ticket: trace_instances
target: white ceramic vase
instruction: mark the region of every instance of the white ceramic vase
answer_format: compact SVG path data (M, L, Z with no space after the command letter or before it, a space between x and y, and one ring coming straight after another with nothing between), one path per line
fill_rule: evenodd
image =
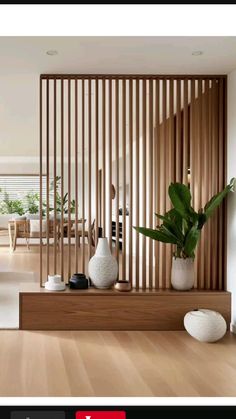
M116 259L111 255L110 249L108 243L107 238L100 238L99 237L95 255L90 259L88 266L88 272L89 276L93 283L96 288L106 289L111 287L115 282L117 278L118 272L118 267Z
M173 257L172 263L171 280L172 287L177 290L184 291L192 289L194 284L194 259L190 258L182 259L184 258L177 258Z
M198 340L202 342L215 342L222 338L225 334L227 329L227 325L225 320L221 314L217 312L211 310L205 309L198 309L200 310L195 310L187 313L184 318L184 326L187 332L193 337Z

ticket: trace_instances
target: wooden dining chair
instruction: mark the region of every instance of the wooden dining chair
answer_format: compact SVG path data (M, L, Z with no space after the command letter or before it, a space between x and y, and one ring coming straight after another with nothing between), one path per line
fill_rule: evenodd
M95 247L95 218L89 228L84 230L84 236L87 240L89 245L90 242L92 246ZM78 245L80 248L80 240L83 236L83 231L81 226L77 231L78 237ZM72 233L71 237L75 237L75 227L72 231Z

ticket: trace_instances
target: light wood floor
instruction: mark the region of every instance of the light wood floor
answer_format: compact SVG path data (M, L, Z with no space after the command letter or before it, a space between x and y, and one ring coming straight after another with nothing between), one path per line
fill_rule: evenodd
M35 245L31 245L29 250L23 245L17 245L16 250L13 252L10 251L9 246L0 246L0 270L17 271L31 271L39 273L40 267L40 250L39 246ZM68 266L68 246L64 246L64 275L67 280L68 276L69 269ZM49 259L50 273L53 274L54 272L54 251L53 246L50 246L49 253L50 257ZM75 266L75 247L71 245L71 274L76 273ZM43 277L46 281L47 276L46 269L46 245L43 248L43 260L42 264L43 272ZM57 273L61 273L61 252L57 249ZM82 251L81 247L78 251L78 271L81 272L82 270ZM88 255L88 247L86 243L85 248L85 270L87 275ZM121 257L120 259L120 268L121 266ZM92 249L93 253L94 251L93 247Z
M223 340L215 344L202 344L194 340L184 332L46 332L7 331L1 330L0 335L0 396L131 396L210 396L214 397L227 396L236 396L236 336L228 333ZM32 247L30 252L20 245L12 255L7 248L0 248L0 262L1 270L20 271L38 271L39 255L37 247Z
M0 396L214 396L236 396L236 337L228 333L223 340L215 344L202 344L194 340L184 332L42 332L0 331Z

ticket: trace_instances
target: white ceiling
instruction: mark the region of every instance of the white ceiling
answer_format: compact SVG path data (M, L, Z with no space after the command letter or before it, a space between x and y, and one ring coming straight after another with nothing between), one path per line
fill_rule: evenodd
M25 73L123 73L178 74L212 74L227 73L236 68L236 37L0 37L0 55L1 59L0 74ZM47 56L46 51L51 49L58 50L58 56ZM198 56L191 55L194 50L201 50L205 54Z

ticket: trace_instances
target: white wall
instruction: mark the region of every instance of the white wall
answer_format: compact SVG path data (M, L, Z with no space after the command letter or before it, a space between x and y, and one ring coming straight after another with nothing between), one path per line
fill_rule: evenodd
M37 156L38 152L39 118L38 119L39 99L39 74L12 74L2 75L1 73L0 80L0 155L10 156Z
M236 333L236 193L234 194L229 194L228 199L228 219L227 234L228 238L227 243L227 289L232 292L232 330ZM228 134L227 171L227 181L236 176L236 70L228 75Z

